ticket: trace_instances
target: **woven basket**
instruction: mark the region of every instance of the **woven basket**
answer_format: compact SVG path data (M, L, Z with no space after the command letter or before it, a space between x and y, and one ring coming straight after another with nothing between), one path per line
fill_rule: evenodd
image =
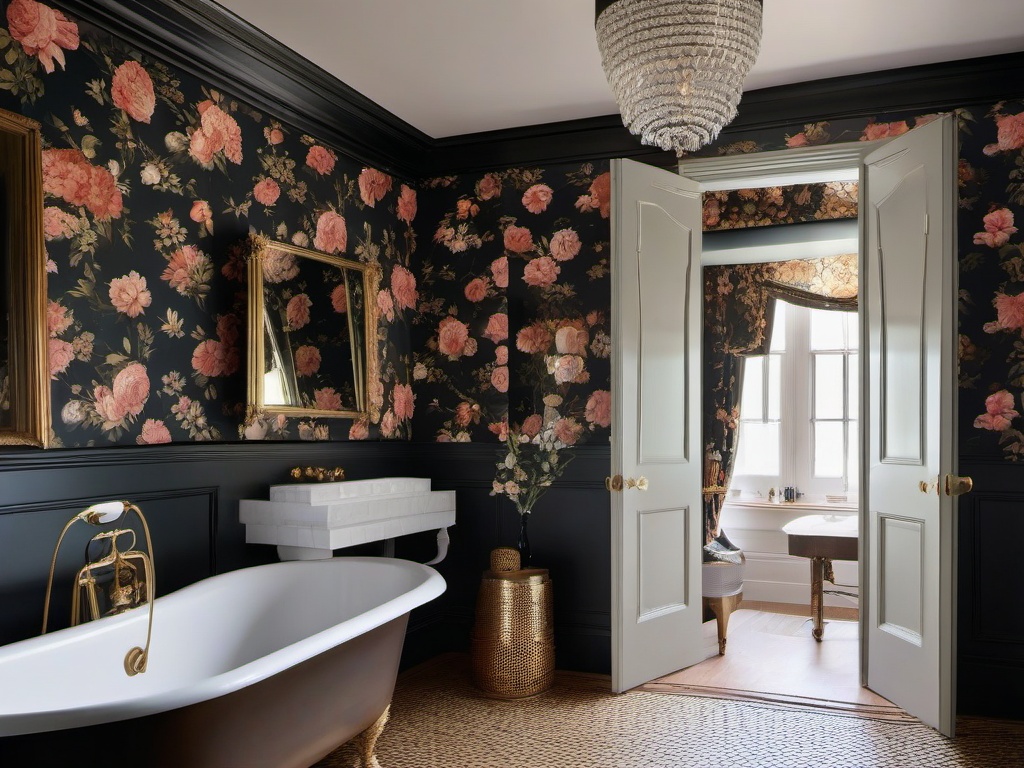
M547 569L520 569L518 553L515 549L501 548L491 552L491 570L483 574L476 607L476 619L471 638L472 673L475 684L485 695L496 698L515 699L536 695L548 689L553 683L554 669L553 615L551 583Z

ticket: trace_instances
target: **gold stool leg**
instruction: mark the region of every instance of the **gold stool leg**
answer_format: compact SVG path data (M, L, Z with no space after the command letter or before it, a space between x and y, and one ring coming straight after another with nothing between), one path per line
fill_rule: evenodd
M742 592L732 595L720 597L705 598L716 619L719 651L719 655L724 655L726 650L728 625L730 616L742 600Z
M375 751L377 742L389 718L390 704L374 723L353 739L358 755L355 768L380 768Z
M823 611L823 584L826 560L822 557L812 557L811 562L811 612L813 624L812 629L812 636L816 641L821 642L824 630Z

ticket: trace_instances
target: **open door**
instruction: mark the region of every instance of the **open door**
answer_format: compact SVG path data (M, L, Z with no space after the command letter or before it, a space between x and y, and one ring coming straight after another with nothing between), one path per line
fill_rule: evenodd
M956 437L955 433L957 268L955 256L956 168L956 125L950 115L891 140L865 157L862 179L862 285L868 429L864 460L866 491L862 496L863 583L869 585L867 611L862 610L862 631L866 641L866 685L948 736L954 729L955 532L953 495L969 488L956 477Z
M702 507L702 472L700 387L702 282L701 277L701 193L698 185L673 173L627 160L612 161L612 379L613 383L611 509L612 533L612 687L617 693L703 660L701 587Z

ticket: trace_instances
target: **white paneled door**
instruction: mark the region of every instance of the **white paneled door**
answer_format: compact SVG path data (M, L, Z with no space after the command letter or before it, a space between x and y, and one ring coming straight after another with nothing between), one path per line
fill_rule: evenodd
M702 296L701 265L701 197L698 185L673 173L626 160L612 161L612 278L613 356L612 476L609 480L612 516L612 686L617 693L702 660L701 549L703 543L700 384Z
M862 179L862 222L861 295L865 317L868 436L865 448L866 511L862 547L868 596L862 624L866 636L867 686L945 734L952 735L955 715L954 699L954 495L967 489L956 477L955 399L957 382L956 353L956 126L950 115L892 140L865 157Z

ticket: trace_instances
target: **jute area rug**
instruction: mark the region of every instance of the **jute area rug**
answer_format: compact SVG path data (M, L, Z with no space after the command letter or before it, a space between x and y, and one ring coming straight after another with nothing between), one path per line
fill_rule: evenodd
M667 695L637 690L619 695L610 694L608 677L559 672L552 690L528 700L504 701L485 698L473 688L466 655L446 655L399 675L389 722L377 747L381 768L859 768L1006 768L1024 765L1024 724L962 718L956 741L950 741L916 720L889 721L798 709L768 702L736 701L685 695ZM346 744L319 763L314 768L348 768L354 764L356 751Z

